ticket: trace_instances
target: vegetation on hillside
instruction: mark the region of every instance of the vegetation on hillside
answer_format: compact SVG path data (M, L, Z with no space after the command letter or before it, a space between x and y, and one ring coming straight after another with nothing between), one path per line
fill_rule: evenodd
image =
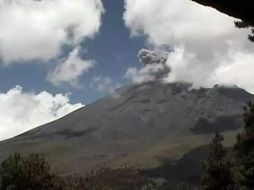
M24 190L29 189L33 190L38 189L53 189L54 184L56 180L56 176L54 174L50 173L50 169L49 165L46 161L44 156L40 154L31 154L28 156L22 156L16 152L14 155L12 155L7 159L1 163L0 172L0 190Z
M2 162L0 169L0 189L3 190L141 190L139 189L148 190L153 190L157 189L157 185L151 180L144 175L142 173L140 170L133 168L122 167L115 169L101 169L94 172L90 172L87 176L83 177L78 175L66 176L61 176L53 173L50 169L49 165L46 160L44 155L40 154L33 154L23 155L16 153L10 156L6 160Z
M211 144L211 150L210 155L208 159L204 164L204 171L202 181L202 190L253 190L254 188L254 104L250 102L244 107L243 122L244 122L243 129L237 136L236 143L233 148L231 153L225 154L227 153L226 149L222 146L223 136L217 132Z
M233 183L232 169L230 160L226 158L227 154L227 150L224 146L223 148L222 142L224 138L217 130L214 138L211 143L211 151L209 156L207 160L203 164L203 169L205 172L202 177L202 184L203 190L221 190L230 189L230 187Z
M216 132L214 138L210 144L210 152L206 161L204 161L202 166L203 174L199 177L200 187L194 185L183 180L173 183L172 179L178 175L183 166L186 167L186 162L191 165L189 153L173 165L164 165L154 170L146 171L134 168L122 167L114 169L106 168L91 172L85 176L74 175L68 176L61 176L53 172L46 160L44 155L40 154L31 154L23 155L16 153L10 156L0 164L0 189L3 190L174 190L192 190L196 189L207 190L254 190L254 103L248 103L244 110L243 119L244 123L242 131L237 135L236 142L233 148L226 148L222 145L224 139L222 133ZM191 169L198 170L200 162L196 160ZM158 180L159 175L157 175L161 170L164 174L164 180ZM193 152L197 155L204 151L201 149ZM189 172L189 169L182 170Z
M242 21L235 21L235 25L236 27L241 29L242 28L251 28L251 33L248 37L249 40L253 42L254 42L254 27L247 23Z
M254 189L254 104L252 103L248 103L248 104L244 109L245 111L243 115L244 126L243 127L243 131L237 135L237 142L234 147L233 150L234 154L235 162L236 181L242 189Z

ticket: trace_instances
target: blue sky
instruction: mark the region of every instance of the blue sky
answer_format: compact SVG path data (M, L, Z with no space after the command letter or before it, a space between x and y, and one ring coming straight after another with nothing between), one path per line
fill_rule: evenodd
M106 10L102 17L102 24L98 34L96 35L94 39L85 40L81 45L84 52L81 56L86 59L91 59L96 61L96 66L92 68L89 72L80 77L79 82L81 87L77 88L67 84L62 84L58 86L53 85L45 79L49 69L53 69L54 65L54 62L47 64L42 64L38 61L38 65L33 63L37 61L30 61L32 64L14 64L6 66L1 65L0 72L0 90L4 92L18 85L22 86L24 91L32 91L38 92L45 90L53 94L59 93L63 93L63 94L71 92L71 102L81 102L85 104L90 103L110 92L105 91L103 92L97 90L89 85L92 77L100 76L101 77L110 77L113 82L116 81L120 84L125 84L130 82L123 77L127 69L132 66L139 66L137 55L138 51L145 46L145 39L142 37L137 37L131 38L129 30L124 25L123 17L124 7L124 2L120 0L103 0L104 9ZM68 55L68 53L72 49L67 47L62 56Z

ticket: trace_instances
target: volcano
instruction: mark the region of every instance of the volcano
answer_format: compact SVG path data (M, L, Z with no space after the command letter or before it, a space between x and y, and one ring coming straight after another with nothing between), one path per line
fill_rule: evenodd
M190 84L182 83L164 83L157 81L135 84L123 87L118 89L113 93L66 116L60 119L27 132L9 140L2 141L0 144L0 160L4 159L10 154L16 152L26 153L33 152L45 153L50 163L57 172L63 174L76 172L83 173L103 167L114 167L123 164L145 168L157 166L166 160L172 160L180 158L186 153L209 142L216 129L224 133L225 138L228 145L232 144L237 131L239 131L242 123L241 116L243 108L247 101L253 100L254 96L243 89L236 87L226 87L217 85L212 88L208 88L192 89Z

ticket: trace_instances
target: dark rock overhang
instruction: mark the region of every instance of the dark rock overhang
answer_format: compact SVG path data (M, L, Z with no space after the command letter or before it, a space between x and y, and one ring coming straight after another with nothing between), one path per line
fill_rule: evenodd
M253 26L254 26L254 1L252 0L191 0L203 5L212 7L218 10L219 11L224 13L230 16L241 19L243 21Z

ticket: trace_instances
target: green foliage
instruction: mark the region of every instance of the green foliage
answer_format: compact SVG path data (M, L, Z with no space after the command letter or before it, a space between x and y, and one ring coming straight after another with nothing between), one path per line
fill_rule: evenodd
M143 171L133 168L122 167L114 169L106 168L90 173L84 177L77 175L61 177L51 172L49 165L46 160L44 155L40 154L35 154L23 155L16 153L3 161L0 166L0 189L3 190L165 190L174 189L189 190L196 187L191 187L190 184L180 181L177 183L177 187L173 187L171 181L165 181L161 186L145 175ZM243 120L244 124L243 131L238 134L236 143L232 152L228 152L222 143L224 139L223 135L216 131L215 136L210 144L210 153L207 160L203 162L202 190L254 190L254 104L249 102L244 109Z
M154 190L158 189L157 184L144 175L142 174L141 170L133 168L122 167L115 169L106 168L98 170L99 171L89 173L86 177L84 177L77 175L61 177L50 172L50 168L48 164L45 159L44 155L38 154L30 154L26 156L22 156L19 152L14 154L1 163L0 172L0 189L3 190L142 190Z
M252 34L249 35L248 38L250 41L254 42L254 29L252 29Z
M208 159L204 165L205 174L202 180L202 186L204 190L220 189L222 190L227 189L254 190L254 104L250 102L244 107L243 122L243 131L237 135L237 141L233 148L233 159L227 159L227 153L226 149L222 145L223 137L217 132L212 142L211 145L212 150Z
M253 27L251 25L245 22L241 21L235 21L235 26L238 28L243 29L241 28L246 28ZM253 34L248 35L248 39L253 42L254 42L254 28L251 29L252 33Z
M249 102L247 106L244 109L243 120L244 122L243 131L237 135L237 142L234 147L235 164L236 174L236 180L239 185L242 189L250 190L254 189L254 104L250 102Z
M236 27L239 28L246 28L251 27L251 25L245 22L241 21L236 21L234 22Z
M233 185L232 167L231 163L227 158L227 151L225 147L223 147L222 142L224 138L217 130L215 136L210 145L211 151L207 160L203 163L203 167L204 173L202 177L202 189L205 190L224 190L231 189L232 183Z
M106 189L125 190L138 190L142 188L145 185L149 183L149 181L146 177L142 175L140 171L133 168L129 168L123 167L124 168L113 169L115 170L109 169L102 169L94 173L95 172L90 173L87 178L88 184L91 190L94 190L101 189L102 186Z
M77 175L64 178L62 183L64 184L62 190L142 190L140 189L147 190L155 190L156 186L156 184L146 177L147 176L142 175L141 171L134 168L121 167L121 168L114 169L106 168L98 170L99 171L89 173L86 177L82 177Z
M28 189L35 190L47 190L53 187L55 176L50 173L50 169L48 164L45 159L44 155L38 154L31 154L27 156L23 156L19 153L15 153L15 154L11 156L1 163L0 172L0 189L3 190L30 190Z

